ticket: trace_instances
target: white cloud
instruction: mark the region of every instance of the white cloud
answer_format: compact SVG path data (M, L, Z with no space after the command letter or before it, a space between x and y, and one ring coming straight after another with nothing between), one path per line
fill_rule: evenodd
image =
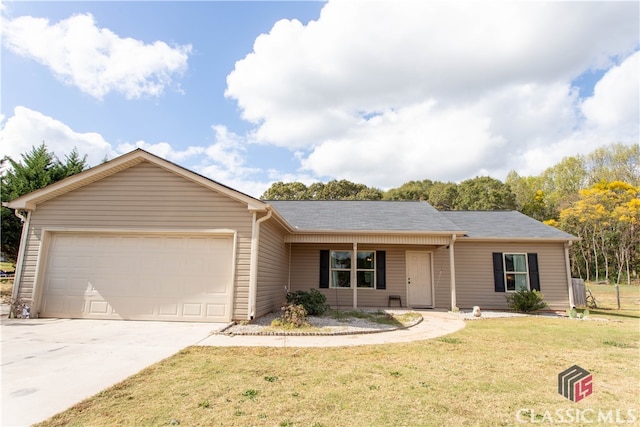
M106 140L100 134L93 132L78 133L65 124L41 113L19 105L14 110L14 115L8 118L0 131L0 157L8 156L17 161L21 159L21 154L28 152L33 146L37 146L44 142L50 152L54 152L61 161L76 147L80 155L87 154L87 161L89 165L98 165L105 157L112 158L117 154Z
M186 69L188 57L192 49L191 45L181 45L172 47L160 40L149 44L130 38L123 38L108 29L98 27L92 14L79 14L51 25L47 19L24 16L13 19L2 18L2 32L3 42L6 47L17 54L31 58L47 66L60 79L66 83L76 86L82 91L100 100L110 92L120 92L130 99L137 98L147 95L156 96L162 94L165 88L173 83L173 76L182 74Z
M98 133L92 132L81 133L75 131L65 124L51 117L19 105L15 108L14 115L5 120L4 115L0 114L0 122L3 126L0 130L0 158L7 156L19 161L23 153L30 151L33 146L45 142L47 149L62 160L76 147L80 156L87 155L88 166L96 166L106 159L110 159L139 148L192 170L228 186L256 197L260 196L271 183L262 180L262 169L250 167L246 164L246 149L247 143L244 138L228 131L224 126L219 125L213 126L214 136L214 143L208 146L190 146L185 149L177 149L169 142L150 143L142 140L133 143L123 142L114 147Z
M639 101L640 87L640 50L619 65L610 69L595 86L593 96L585 100L582 106L583 113L592 126L604 129L628 129L638 135L638 119L640 115Z
M412 179L459 180L487 173L502 179L512 168L534 174L561 160L563 156L587 152L593 147L576 141L592 141L597 146L615 142L637 143L638 133L622 132L621 124L608 118L604 111L637 128L638 78L626 61L618 68L613 68L598 85L593 100L584 104L570 82L590 69L609 69L638 49L638 3L574 2L349 2L330 0L323 8L320 18L307 24L286 20L278 21L269 33L257 37L252 53L236 63L235 69L228 75L226 97L236 100L245 119L256 125L250 137L257 142L285 147L297 152L305 173L347 179L381 187L393 187ZM625 100L611 110L611 103Z
M123 154L139 148L154 154L167 160L174 162L180 162L197 155L204 153L205 149L204 147L190 146L185 150L180 151L176 150L167 142L151 143L141 140L134 143L122 143L117 146L117 152Z

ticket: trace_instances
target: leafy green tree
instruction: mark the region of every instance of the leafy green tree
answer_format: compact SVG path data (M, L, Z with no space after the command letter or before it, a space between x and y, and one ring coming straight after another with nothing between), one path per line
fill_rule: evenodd
M384 195L384 200L429 200L429 193L434 184L434 182L428 179L420 181L410 181L403 184L397 188L388 190Z
M486 176L466 180L460 183L458 187L458 195L455 208L457 210L516 210L516 199L509 186L494 178Z
M430 189L428 199L429 203L438 210L455 210L458 197L458 187L455 183L447 182L449 183L435 182Z
M511 171L507 176L505 183L510 187L516 199L516 209L520 212L537 220L542 221L558 217L554 206L550 204L544 191L542 190L543 184L541 177L529 177L519 176L516 171Z
M314 183L307 187L303 184L299 182L289 183L278 182L273 184L260 198L264 200L382 200L383 192L376 188L354 183L347 180L332 180L325 184L320 182Z
M374 188L370 188L362 184L357 184L347 180L332 180L323 185L322 183L317 183L310 186L310 192L313 200L381 200L383 194L381 190Z
M261 199L266 200L309 200L309 191L306 185L300 182L282 183L284 182L276 182L262 194Z
M75 149L66 157L64 162L59 161L54 153L48 151L43 142L40 146L34 147L27 153L21 155L22 161L16 161L7 156L2 160L3 172L0 177L2 190L1 195L2 202L7 202L23 195L41 188L72 175L76 174L86 169L86 156L81 157ZM19 245L22 226L20 221L14 214L12 210L3 206L0 213L1 221L1 242L2 252L10 259L15 260Z
M586 157L585 162L589 185L594 185L600 182L605 181L609 182L618 181L625 182L634 186L640 186L640 145L634 144L630 146L626 146L622 144L612 144L612 145L596 149Z
M579 190L587 186L588 176L585 161L583 156L577 156L567 157L563 158L561 162L545 170L541 175L542 183L540 188L546 196L548 205L558 212L570 205L577 200Z

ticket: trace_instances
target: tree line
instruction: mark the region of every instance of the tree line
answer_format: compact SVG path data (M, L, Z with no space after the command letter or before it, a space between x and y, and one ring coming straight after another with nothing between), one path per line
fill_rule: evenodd
M568 157L536 176L520 176L515 170L509 173L504 182L488 176L480 176L457 183L430 180L410 181L386 191L345 180L314 183L308 186L300 182L275 182L260 198L265 200L425 200L439 210L516 210L528 216L581 238L571 249L573 274L588 280L626 282L637 280L640 267L639 193L640 185L640 145L611 144L587 154Z

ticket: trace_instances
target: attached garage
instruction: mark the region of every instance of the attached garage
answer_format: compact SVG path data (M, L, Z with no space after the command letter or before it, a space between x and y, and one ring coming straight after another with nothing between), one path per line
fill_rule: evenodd
M227 321L231 319L232 306L234 235L190 235L115 233L60 233L50 232L46 260L42 274L41 317L179 321Z

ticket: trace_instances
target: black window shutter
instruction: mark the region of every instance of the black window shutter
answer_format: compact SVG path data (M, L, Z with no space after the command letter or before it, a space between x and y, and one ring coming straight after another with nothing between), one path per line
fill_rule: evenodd
M503 267L503 253L493 253L493 260L494 280L495 292L505 292L504 272Z
M329 288L329 263L330 255L329 250L320 250L320 273L319 288Z
M386 251L376 251L376 289L386 289Z
M538 258L536 253L527 253L528 261L529 273L530 285L530 289L540 291L540 284L538 266Z

